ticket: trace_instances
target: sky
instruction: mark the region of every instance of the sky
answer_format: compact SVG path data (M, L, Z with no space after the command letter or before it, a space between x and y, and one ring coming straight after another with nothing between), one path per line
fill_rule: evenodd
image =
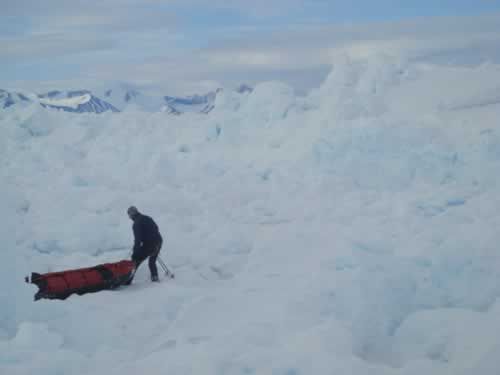
M456 63L462 49L473 50L477 60L463 63L477 63L500 58L500 0L395 1L279 0L230 1L216 0L95 0L79 1L51 0L43 2L36 0L0 1L0 88L41 91L60 88L92 88L112 82L153 89L160 88L165 94L187 94L215 88L271 80L285 81L300 93L316 87L323 81L339 53L358 58L375 53L402 55L406 58L432 57L446 62L451 59Z

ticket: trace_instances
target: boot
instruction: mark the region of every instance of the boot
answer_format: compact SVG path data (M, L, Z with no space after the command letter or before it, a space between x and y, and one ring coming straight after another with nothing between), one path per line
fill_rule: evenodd
M151 277L151 281L154 282L158 282L160 281L158 275L152 275Z

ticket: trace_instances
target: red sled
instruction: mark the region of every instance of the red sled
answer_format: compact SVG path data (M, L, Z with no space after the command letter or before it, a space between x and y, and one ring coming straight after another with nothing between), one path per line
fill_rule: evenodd
M132 279L135 271L135 262L128 260L124 260L114 263L109 263L98 265L94 267L77 269L43 274L35 273L31 273L31 280L26 276L26 281L36 285L39 289L34 297L35 301L43 298L48 299L57 299L64 300L73 294L84 295L82 294L97 292L102 290L113 289L126 284Z

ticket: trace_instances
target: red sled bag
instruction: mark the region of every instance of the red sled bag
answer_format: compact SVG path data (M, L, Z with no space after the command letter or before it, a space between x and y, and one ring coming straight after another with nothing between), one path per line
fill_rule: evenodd
M26 276L26 282L30 282L36 285L40 289L34 296L35 301L43 298L48 299L59 299L64 300L72 294L76 294L80 295L108 289L113 289L125 284L133 277L135 269L135 262L128 260L123 260L115 263L109 263L98 265L94 267L77 269L43 274L32 273L30 281Z

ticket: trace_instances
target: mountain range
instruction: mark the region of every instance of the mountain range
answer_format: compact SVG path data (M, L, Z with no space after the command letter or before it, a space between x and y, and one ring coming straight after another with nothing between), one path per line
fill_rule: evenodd
M200 113L207 114L214 109L217 96L224 89L218 89L202 95L197 94L184 97L172 96L148 95L137 90L120 86L113 88L108 88L95 93L89 90L55 90L41 94L13 92L0 89L0 110L18 106L39 105L46 109L59 110L76 113L88 113L121 112L131 110L138 110L148 112L164 112L169 114L178 115L185 113ZM242 84L235 91L240 94L244 95L254 91L250 86Z

